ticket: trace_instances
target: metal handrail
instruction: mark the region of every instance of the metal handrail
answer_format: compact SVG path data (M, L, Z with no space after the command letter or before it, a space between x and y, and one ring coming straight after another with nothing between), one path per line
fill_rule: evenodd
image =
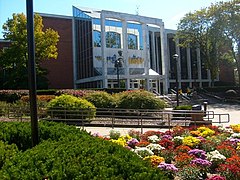
M39 119L51 120L69 122L80 122L80 124L85 126L90 125L98 125L111 126L111 127L123 125L128 126L141 126L150 127L154 126L159 127L163 126L170 127L178 125L184 126L188 126L190 124L211 123L217 123L221 124L230 122L230 114L217 114L213 111L191 110L163 110L141 109L131 109L109 108L98 108L96 111L96 115L94 118L90 118L89 114L94 110L92 109L77 109L69 110L65 109L57 108L51 110L47 110L43 108L39 108L38 115ZM29 108L24 107L10 107L5 107L5 114L1 115L9 118L14 118L18 120L30 119L29 113L30 113Z

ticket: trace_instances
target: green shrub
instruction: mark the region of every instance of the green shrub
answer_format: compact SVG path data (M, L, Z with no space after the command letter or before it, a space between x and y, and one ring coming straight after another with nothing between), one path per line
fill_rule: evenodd
M92 137L90 135L84 139L68 140L70 139L63 139L57 142L51 141L52 140L45 141L32 149L30 149L13 157L11 161L6 162L0 172L0 179L43 179L44 176L50 179L123 179L167 179L158 168L152 168L150 164L140 159L137 155L126 149L118 145L108 141Z
M95 107L100 108L114 108L116 103L115 100L112 95L108 94L107 92L101 91L95 91L88 93L83 97L87 100L95 105Z
M192 106L190 105L180 105L182 106L177 106L173 109L176 110L192 110Z
M0 117L5 115L7 113L7 109L9 105L7 105L9 104L4 101L0 101Z
M16 144L19 150L25 151L26 150L31 148L32 147L31 138L31 126L30 122L0 122L0 139L1 141L8 142L8 144ZM82 130L80 134L79 131L75 126L69 126L62 123L57 123L44 121L40 121L39 124L39 136L40 142L50 139L56 141L57 141L68 136L72 134L77 134L74 136L78 138L82 138L85 136L89 134L83 131Z
M165 106L166 105L164 101L157 98L156 98L154 94L147 91L141 90L136 90L134 91L127 91L119 93L115 95L117 100L117 106L118 108L131 109L163 109Z
M62 95L57 97L49 102L47 106L47 110L52 116L60 118L64 118L69 119L67 118L74 119L90 119L94 117L95 117L96 111L96 107L91 103L84 99L82 99L69 95L64 94Z
M4 164L7 160L12 160L10 159L18 153L18 149L16 145L14 144L10 144L12 145L7 144L6 142L0 141L0 170Z

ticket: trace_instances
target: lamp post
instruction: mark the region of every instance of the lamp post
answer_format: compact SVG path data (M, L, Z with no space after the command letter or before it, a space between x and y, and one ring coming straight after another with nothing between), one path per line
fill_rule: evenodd
M123 67L122 66L122 62L123 58L122 56L122 52L120 49L118 52L119 56L115 61L115 67L117 70L117 74L118 88L120 88L120 79L119 68Z
M179 88L178 75L178 70L177 66L178 54L174 54L173 57L173 58L175 61L175 69L176 83L176 96L177 106L179 106L179 91L178 93Z
M26 0L27 18L27 30L28 50L28 70L29 86L30 106L31 121L32 137L32 146L36 146L39 142L38 131L38 122L37 111L36 92L36 79L35 56L35 52L34 33L34 25L33 6L33 0Z

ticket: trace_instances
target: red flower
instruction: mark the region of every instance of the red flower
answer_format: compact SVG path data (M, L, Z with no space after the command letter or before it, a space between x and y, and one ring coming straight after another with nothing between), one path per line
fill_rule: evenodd
M163 140L160 140L159 144L167 149L173 149L174 145L174 144L171 140L165 139L161 139Z

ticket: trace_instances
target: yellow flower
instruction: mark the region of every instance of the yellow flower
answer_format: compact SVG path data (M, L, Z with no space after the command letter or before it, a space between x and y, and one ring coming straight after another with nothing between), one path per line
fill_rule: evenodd
M230 127L233 131L235 133L240 133L240 124L235 124L237 125L230 125Z
M161 163L165 161L166 160L162 157L155 155L150 155L152 156L147 156L142 160L145 160L150 161L152 166L157 166Z
M197 138L192 136L187 136L185 137L184 137L183 141L183 145L186 145L190 147L194 147L198 145L198 144L202 141Z
M237 143L237 148L235 149L240 150L240 142Z

